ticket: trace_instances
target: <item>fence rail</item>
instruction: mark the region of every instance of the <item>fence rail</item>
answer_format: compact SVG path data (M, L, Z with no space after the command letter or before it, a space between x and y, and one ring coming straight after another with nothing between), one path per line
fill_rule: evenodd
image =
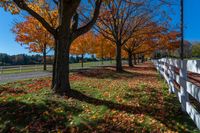
M43 69L43 65L18 65L16 66L0 66L0 74L5 74L18 73L27 72L42 71ZM47 70L51 70L52 69L52 65L47 65Z
M30 72L39 71L43 71L43 65L17 65L15 66L0 66L0 74L11 74L15 73ZM71 70L75 69L88 68L92 67L105 66L114 65L116 62L112 60L108 61L105 61L101 62L103 61L88 62L84 62L83 67L82 67L81 63L74 63L70 64L70 68ZM52 65L47 65L47 70L50 71L52 70ZM127 64L127 61L123 60L122 63L123 64Z
M169 92L171 93L175 93L177 96L181 105L183 111L188 113L188 114L194 122L199 129L200 129L200 79L200 60L184 60L172 59L165 58L157 60L152 60L158 72L163 76L167 83L169 87Z

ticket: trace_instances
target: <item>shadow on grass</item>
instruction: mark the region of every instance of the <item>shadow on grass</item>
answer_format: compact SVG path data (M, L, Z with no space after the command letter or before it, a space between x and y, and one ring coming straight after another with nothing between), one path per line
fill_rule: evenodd
M44 103L40 103L36 104L30 103L30 104L22 102L17 101L3 102L0 103L0 121L1 125L4 125L4 127L0 127L0 132L6 132L4 133L11 132L25 132L27 131L22 131L22 129L26 130L30 132L39 132L56 131L56 129L66 129L67 131L67 127L69 123L69 119L70 115L77 115L82 112L82 110L77 108L68 106L67 104L61 103L57 101L47 100L49 101L44 101ZM57 110L56 109L60 107L62 107L63 111Z
M119 110L120 111L124 111L128 113L136 114L140 114L142 112L146 112L146 110L147 112L146 107L137 107L126 105L121 104L117 103L115 103L111 101L102 100L91 97L88 96L76 90L71 90L70 97L71 97L80 101L86 102L90 104L97 105L95 106L103 105L111 109ZM155 108L154 108L155 110L157 109Z
M47 100L41 103L27 103L16 101L9 101L0 103L0 123L5 126L0 128L0 132L26 132L21 130L22 129L26 130L30 132L39 132L56 131L56 129L61 129L62 131L71 132L71 127L69 126L69 122L70 116L76 116L82 112L81 109L69 106L66 102L62 102L50 100ZM141 101L139 107L129 105L121 104L110 101L102 100L90 97L78 91L74 90L71 91L70 96L71 97L80 101L84 102L98 106L102 106L103 105L107 107L112 110L115 110L132 114L144 114L150 116L155 119L166 125L171 130L177 131L174 127L169 126L174 118L172 117L177 117L176 122L181 124L185 123L189 125L195 129L195 126L193 126L191 120L187 119L190 117L183 117L183 114L178 113L176 108L174 111L173 115L167 115L163 116L161 112L161 108L154 106L148 106L152 103L159 102L159 99L152 93L158 93L152 89L148 95L149 99L145 99L145 101ZM126 123L125 125L113 122L111 119L100 119L98 120L90 121L86 123L88 124L80 123L78 126L80 133L84 130L88 132L91 131L91 132L95 130L104 132L111 131L118 131L122 132L133 131L142 131L143 125L137 125L140 123L135 123L134 127L130 128ZM173 100L176 100L172 98L166 100L166 104L164 104L165 114L169 109L169 103L173 103L175 104ZM124 98L128 98L130 100L134 100L135 97L139 97L141 96L131 95L130 94ZM63 112L55 109L59 107L63 107ZM180 132L184 132L185 130L179 129ZM142 91L141 89L137 91ZM90 126L90 128L87 127Z
M159 99L153 94L149 93L149 100L148 98L146 102L140 102L140 106L138 107L127 105L116 103L115 103L111 101L102 100L91 97L88 96L78 91L74 90L73 89L70 95L71 97L80 101L95 105L97 106L102 105L106 106L107 107L112 110L123 111L127 113L134 114L144 114L150 116L155 119L159 121L163 124L170 129L174 131L177 131L177 127L175 126L170 126L174 124L172 124L172 119L173 121L175 116L176 117L175 121L180 124L183 125L185 124L189 126L189 130L197 129L196 128L191 119L189 119L189 117L175 109L172 116L172 114L167 115L167 111L169 111L169 105L165 104L164 103L164 107L152 106L148 106L152 103L157 103ZM90 123L93 128L98 128L98 125L101 124L105 124L109 125L109 126L105 128L110 128L110 131L127 131L127 128L129 127L122 127L110 121L110 124L105 122L103 119L101 120L94 121ZM186 132L183 129L179 128L178 131L182 132ZM171 100L176 100L174 99L167 99L170 101L164 101L167 102L174 102ZM129 99L134 97L136 96L129 96ZM164 108L164 111L166 111L166 112L162 112L162 108ZM84 125L79 125L80 127L84 127ZM139 128L138 130L142 127L138 126L137 128ZM156 91L154 88L154 93L156 93ZM131 131L132 129L128 130ZM88 128L86 127L85 127L86 129ZM83 130L85 129L83 128L82 128Z
M116 73L116 71L112 69L109 68L111 67L106 67L108 68L91 69L88 69L76 71L79 75L86 77L101 79L126 79L142 77L156 77L156 75L154 74L146 74L148 73L143 74L138 72L125 71L124 69L124 71L120 73ZM133 69L131 68L130 68L131 70ZM126 70L128 70L127 68Z
M126 66L125 66L122 68L129 70L136 70L143 71L156 70L154 66L150 65L136 66L138 65L132 67Z
M109 119L104 120L106 119L100 119L92 121L91 121L86 125L90 125L89 127L84 124L80 123L78 126L79 128L79 132L82 133L80 132L93 133L130 133L143 132L141 131L145 132L143 130L143 126L138 123L134 123L134 127L131 127L131 126L127 124L129 123L124 124L126 123L121 123L113 122L111 117L111 119L107 118Z

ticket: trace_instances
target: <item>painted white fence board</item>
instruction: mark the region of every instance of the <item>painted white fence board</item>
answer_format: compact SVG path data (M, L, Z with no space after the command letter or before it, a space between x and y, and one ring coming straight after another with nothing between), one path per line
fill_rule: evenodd
M187 63L187 69L188 71L200 74L200 60L188 60Z
M200 74L200 61L194 60L187 60L181 61L183 60L174 59L162 58L164 59L154 60L152 61L154 64L157 70L164 78L166 80L168 84L170 89L169 90L170 92L174 92L177 96L178 99L181 104L183 111L187 112L191 118L200 130L200 114L193 106L189 101L189 99L188 94L189 94L195 98L199 103L200 101L200 87L199 87L192 83L188 81L187 82L188 75L187 77L187 72L189 71L191 72ZM180 86L180 91L175 88L174 79ZM179 72L179 74L176 74L175 72L175 68L178 68Z
M200 87L199 87L188 81L187 82L187 92L191 95L198 101L200 102Z
M200 129L200 114L188 101L187 103L186 110L189 115L199 129Z
M180 76L176 74L175 75L175 80L179 85L180 83Z

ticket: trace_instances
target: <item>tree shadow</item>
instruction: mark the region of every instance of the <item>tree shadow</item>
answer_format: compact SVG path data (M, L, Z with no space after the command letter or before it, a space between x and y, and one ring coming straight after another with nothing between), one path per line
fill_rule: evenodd
M145 109L147 108L143 106L144 107L137 107L129 105L125 105L117 103L111 102L113 101L108 101L94 98L86 95L76 90L71 90L70 94L68 95L71 97L80 101L86 102L90 104L97 105L95 106L103 105L109 108L110 109L118 110L120 111L124 111L128 113L136 114L140 114L142 112L149 112ZM155 108L154 108L155 110L157 109Z
M87 77L101 79L107 79L105 78L112 79L116 79L127 78L131 78L135 77L134 73L133 72L125 71L125 70L119 73L118 73L114 70L109 68L105 68L93 69L89 69L81 70L77 71L77 74L82 76Z
M116 122L113 122L112 119L106 118L108 119L99 119L92 121L90 121L87 125L83 123L80 123L78 126L79 131L80 133L85 132L90 132L88 133L92 132L105 133L122 133L143 132L141 131L145 132L143 130L143 126L142 125L138 123L134 123L134 128L129 126L128 123L122 123L124 124L120 123L120 124Z
M107 107L112 110L116 110L121 112L125 111L124 112L131 114L144 114L149 116L159 121L163 124L170 129L174 131L177 131L177 127L175 126L171 126L174 119L173 117L177 117L176 122L180 123L180 124L184 125L185 123L189 125L194 129L196 129L196 127L193 123L189 118L188 116L183 116L186 114L183 114L178 111L180 109L174 109L173 115L172 117L170 113L168 116L167 112L169 111L169 105L167 104L163 104L165 105L161 108L157 106L149 106L150 104L158 102L159 99L153 94L149 93L149 97L148 102L145 103L141 101L139 104L141 105L139 106L134 106L121 104L110 101L103 100L90 97L78 91L74 90L72 90L69 96L80 101L95 105L95 106L99 106L103 105ZM127 128L129 127L122 127L118 125L115 125L112 121L107 121L107 124L104 119L100 119L102 120L93 121L89 124L86 124L92 126L91 130L93 130L96 128L97 130L99 124L105 124L110 125L110 126L105 127L111 129L108 131L114 131L127 132ZM82 125L78 125L84 130L85 129L90 130L88 127L83 124ZM129 94L128 99L133 98L136 96L130 95ZM177 100L175 99L167 99L171 101L164 101L167 102L174 102L171 100ZM138 128L137 132L141 127L142 126L137 126L135 127ZM180 128L179 131L184 132L186 132L184 130ZM153 90L155 94L157 92L154 88ZM132 129L129 129L129 131L132 131ZM135 131L137 130L135 129L134 129ZM164 109L164 113L163 111Z
M69 114L73 115L77 115L82 112L82 110L74 107L68 106L67 104L56 101L48 100L47 100L43 102L45 103L37 103L39 104L32 103L28 103L16 101L1 102L0 105L0 122L3 123L4 127L2 128L1 126L0 131L1 132L6 132L4 133L11 132L9 133L16 132L27 132L25 131L34 132L38 132L55 131L60 128L64 130L69 123L69 119L70 115ZM63 109L63 111L55 110L59 107Z
M173 126L173 124L177 124L178 123L181 125L187 125L187 128L192 131L195 130L197 131L197 127L195 126L193 122L188 115L182 112L180 104L175 95L167 96L169 94L160 94L164 92L159 92L157 89L153 88L146 88L145 90L139 89L134 89L134 92L130 94L131 90L130 90L128 94L127 92L124 98L128 100L135 100L136 97L139 97L139 100L137 100L141 106L151 106L153 107L149 109L156 108L160 109L159 110L158 112L154 112L154 110L151 110L152 113L150 114L146 114L154 118L159 121L167 127L173 131L186 132L185 130L179 127ZM158 95L163 95L163 102L159 97ZM141 92L145 92L144 91L149 93L144 94ZM156 107L156 106L160 106L161 108Z
M143 77L156 77L156 75L152 73L142 73L134 71L128 71L124 70L124 71L120 73L116 73L116 71L112 69L109 68L111 67L104 67L106 68L92 69L82 70L76 71L77 74L81 76L93 78L102 79L126 79Z
M137 65L132 67L126 66L125 66L122 68L129 70L134 70L143 71L147 71L152 70L152 71L156 70L154 66L149 65L143 66L139 66Z

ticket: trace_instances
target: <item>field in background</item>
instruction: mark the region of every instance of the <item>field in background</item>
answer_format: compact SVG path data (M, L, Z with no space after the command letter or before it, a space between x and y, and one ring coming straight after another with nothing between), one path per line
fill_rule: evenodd
M15 66L0 66L0 74L10 74L19 73L34 72L43 71L43 65L19 65ZM91 62L84 62L83 67L82 67L81 63L74 63L70 64L70 70L76 69L89 68L100 66L106 66L115 65L115 61L111 60L113 61L105 61L104 60L103 65L101 61ZM47 71L52 71L52 65L47 65Z

